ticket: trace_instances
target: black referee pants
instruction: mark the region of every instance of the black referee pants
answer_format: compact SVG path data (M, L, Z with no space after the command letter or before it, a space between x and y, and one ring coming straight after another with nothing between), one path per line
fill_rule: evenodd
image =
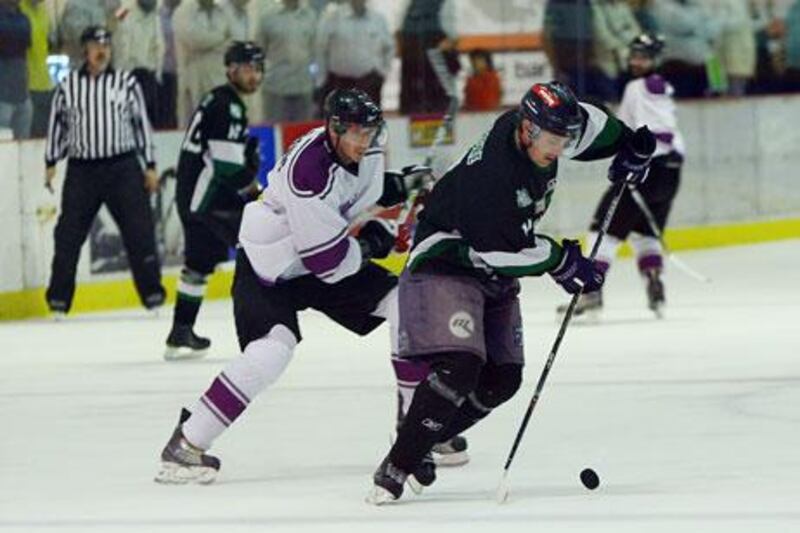
M137 291L144 306L149 308L161 305L165 297L156 247L154 226L150 204L144 186L143 171L134 155L125 155L108 159L89 161L71 159L68 165L63 191L60 213L54 234L55 248L50 283L46 293L46 298L51 310L68 312L71 307L75 289L75 276L81 248L87 237L93 222L102 204L106 205L120 232L128 257Z

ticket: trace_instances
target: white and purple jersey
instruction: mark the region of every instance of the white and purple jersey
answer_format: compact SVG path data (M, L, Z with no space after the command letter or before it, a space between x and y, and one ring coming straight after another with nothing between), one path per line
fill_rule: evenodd
M627 84L624 91L622 100L617 116L633 130L645 125L652 131L658 141L654 155L656 157L675 152L685 156L685 143L677 125L676 110L673 87L660 75L654 73L644 77L634 79Z
M268 186L260 200L250 203L245 207L239 235L239 241L255 271L267 283L290 279L311 273L328 283L334 283L356 273L362 266L362 253L356 240L349 235L351 223L382 196L385 159L383 147L369 147L360 163L345 166L338 160L324 127L315 129L296 141L268 175Z

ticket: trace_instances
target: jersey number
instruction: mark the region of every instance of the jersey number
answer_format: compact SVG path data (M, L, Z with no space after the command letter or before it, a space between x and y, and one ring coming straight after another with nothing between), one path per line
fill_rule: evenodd
M182 150L184 150L195 154L199 154L202 152L201 139L200 124L202 120L202 111L197 111L193 117L182 144Z

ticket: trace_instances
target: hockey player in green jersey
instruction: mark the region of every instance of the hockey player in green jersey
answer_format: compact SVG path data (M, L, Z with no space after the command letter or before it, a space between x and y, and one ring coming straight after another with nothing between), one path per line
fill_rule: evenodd
M248 136L247 109L242 97L254 93L261 84L264 68L264 54L261 48L250 42L234 42L225 54L228 83L215 88L204 97L192 117L182 145L177 172L176 204L184 232L184 265L179 279L172 328L166 341L165 359L170 360L203 356L210 345L210 340L196 335L193 328L205 293L207 278L219 263L228 259L229 249L235 245L245 203L257 196L260 190L256 175L260 163L256 139Z
M420 480L416 474L427 460L432 446L468 429L514 395L521 383L523 361L522 324L518 299L519 277L549 275L569 293L597 291L605 279L595 264L583 255L576 241L560 241L536 232L535 226L547 210L556 188L559 156L585 161L614 157L608 174L611 181L643 181L656 142L647 128L632 131L607 111L577 100L567 86L556 82L534 85L524 96L518 109L503 113L490 128L435 185L423 208L406 269L401 276L399 286L399 357L430 365L431 371L418 386L392 448L373 476L374 486L366 500L380 505L400 498L406 480L415 488L434 482L434 474Z

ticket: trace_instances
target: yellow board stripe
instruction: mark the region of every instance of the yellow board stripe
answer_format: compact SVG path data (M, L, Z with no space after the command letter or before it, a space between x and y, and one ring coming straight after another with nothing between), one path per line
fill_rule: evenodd
M748 244L787 239L800 238L800 218L779 220L741 223L713 226L668 229L666 233L667 246L673 251ZM137 307L140 303L131 280L120 280L79 284L77 289L72 312L85 312ZM45 302L43 287L13 292L0 293L0 320L11 320L46 316L48 312ZM228 270L222 270L209 277L206 298L211 299L229 297L233 273ZM390 257L377 263L391 271L397 273L402 269L407 257L403 254ZM178 273L164 276L163 281L168 293L168 302L174 302ZM626 244L621 251L622 256L631 256L631 249Z

